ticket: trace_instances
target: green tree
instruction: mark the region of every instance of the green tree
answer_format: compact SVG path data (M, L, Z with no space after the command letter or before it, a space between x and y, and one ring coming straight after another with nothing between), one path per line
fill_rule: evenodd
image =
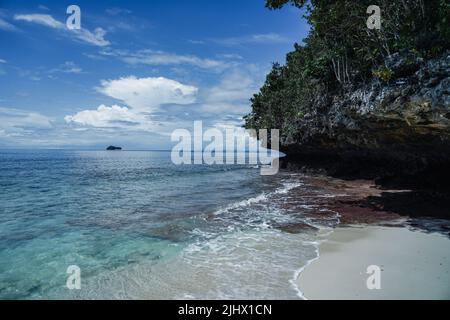
M369 30L366 25L368 15L366 11L372 0L338 0L334 1L322 0L266 0L266 6L270 9L279 9L288 4L307 10L305 16L311 27L310 33L303 41L303 45L295 44L293 51L287 54L286 65L274 64L262 88L252 99L252 111L245 119L245 127L257 129L264 128L270 129L274 128L281 129L281 137L286 141L298 141L302 136L302 128L307 121L314 121L318 126L325 125L323 118L333 97L371 80L373 76L384 70L383 75L389 73L385 66L385 61L388 56L400 50L414 50L426 58L449 48L449 34L448 18L450 14L450 4L444 0L405 0L399 1L379 0L377 5L381 7L382 23L382 30ZM384 77L385 81L389 81L389 77Z

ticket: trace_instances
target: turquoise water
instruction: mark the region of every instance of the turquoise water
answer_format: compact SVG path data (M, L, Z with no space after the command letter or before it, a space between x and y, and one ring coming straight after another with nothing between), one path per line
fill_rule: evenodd
M207 298L255 296L261 291L260 277L248 274L252 270L257 273L263 267L291 275L307 261L316 255L311 236L288 234L274 228L275 224L290 223L294 216L285 214L281 206L291 188L300 187L282 174L274 177L260 176L258 168L250 166L176 166L171 164L169 152L13 151L0 151L0 299L106 298ZM67 268L70 264L79 266L82 273L82 290L71 291L66 288ZM295 288L290 288L289 279L282 278L273 283L274 295L281 290L287 290L286 295L296 297ZM298 252L293 259L287 251L283 258L283 249L289 249L290 240ZM276 255L286 260L275 264L270 259ZM197 278L205 282L199 286Z

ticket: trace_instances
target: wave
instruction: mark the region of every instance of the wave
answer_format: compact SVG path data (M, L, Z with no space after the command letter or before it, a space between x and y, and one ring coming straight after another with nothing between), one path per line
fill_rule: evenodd
M179 298L200 299L261 299L280 299L305 298L296 284L296 280L306 267L319 258L320 237L331 231L330 227L325 224L314 223L307 218L301 216L302 210L311 209L318 210L312 205L303 204L297 206L300 216L291 215L283 209L286 199L291 198L295 199L301 192L290 194L293 190L304 186L303 182L291 179L281 180L281 185L271 192L264 192L254 197L233 203L214 212L215 218L223 222L228 222L220 233L197 229L193 232L198 237L196 241L185 248L182 255L184 264L204 272L205 278L203 283L207 283L205 290L195 290L183 293ZM277 225L286 225L300 223L317 228L317 233L302 232L292 233L282 231ZM239 289L233 286L239 282Z
M217 215L225 213L235 209L248 207L248 206L268 200L272 195L281 194L286 194L293 189L300 187L304 184L300 182L284 182L282 186L271 192L264 192L254 197L244 200L236 202L224 208L217 210L212 214Z
M238 201L215 211L210 219L200 222L194 219L195 227L190 233L189 241L178 246L176 253L167 258L150 261L143 260L102 274L87 280L86 286L89 290L83 290L84 298L103 298L113 296L118 298L137 299L306 299L297 285L298 278L305 268L319 258L319 246L325 234L331 230L328 222L323 224L312 219L307 215L320 210L309 198L302 199L304 183L297 177L286 178L281 176L274 189L262 192L248 199ZM286 231L282 227L300 225L316 226L317 232L312 228L297 232Z

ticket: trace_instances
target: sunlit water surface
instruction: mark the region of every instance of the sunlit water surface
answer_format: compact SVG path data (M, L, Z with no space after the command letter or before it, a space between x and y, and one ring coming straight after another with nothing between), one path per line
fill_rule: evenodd
M317 254L317 232L288 232L286 227L302 223L325 230L337 222L337 217L330 214L327 219L311 219L311 207L297 195L304 188L301 177L282 173L275 176L262 176L256 166L219 166L191 165L177 166L171 163L169 152L19 151L0 151L0 299L70 299L75 298L110 299L255 298L299 298L301 294L293 281L301 268ZM71 264L81 268L82 290L70 290L66 287L67 269ZM296 196L290 194L296 189Z

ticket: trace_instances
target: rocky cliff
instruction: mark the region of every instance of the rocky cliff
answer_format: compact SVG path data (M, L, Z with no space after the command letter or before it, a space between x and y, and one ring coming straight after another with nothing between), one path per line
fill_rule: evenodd
M368 84L358 87L348 87L341 94L333 96L319 96L316 106L295 125L299 128L297 139L285 139L282 143L282 151L288 155L283 161L284 167L297 168L305 165L309 167L324 168L330 174L352 177L373 178L385 183L398 183L423 187L437 187L448 186L450 179L450 51L439 57L425 61L412 51L403 51L388 57L385 62L387 72L381 77L375 78Z

